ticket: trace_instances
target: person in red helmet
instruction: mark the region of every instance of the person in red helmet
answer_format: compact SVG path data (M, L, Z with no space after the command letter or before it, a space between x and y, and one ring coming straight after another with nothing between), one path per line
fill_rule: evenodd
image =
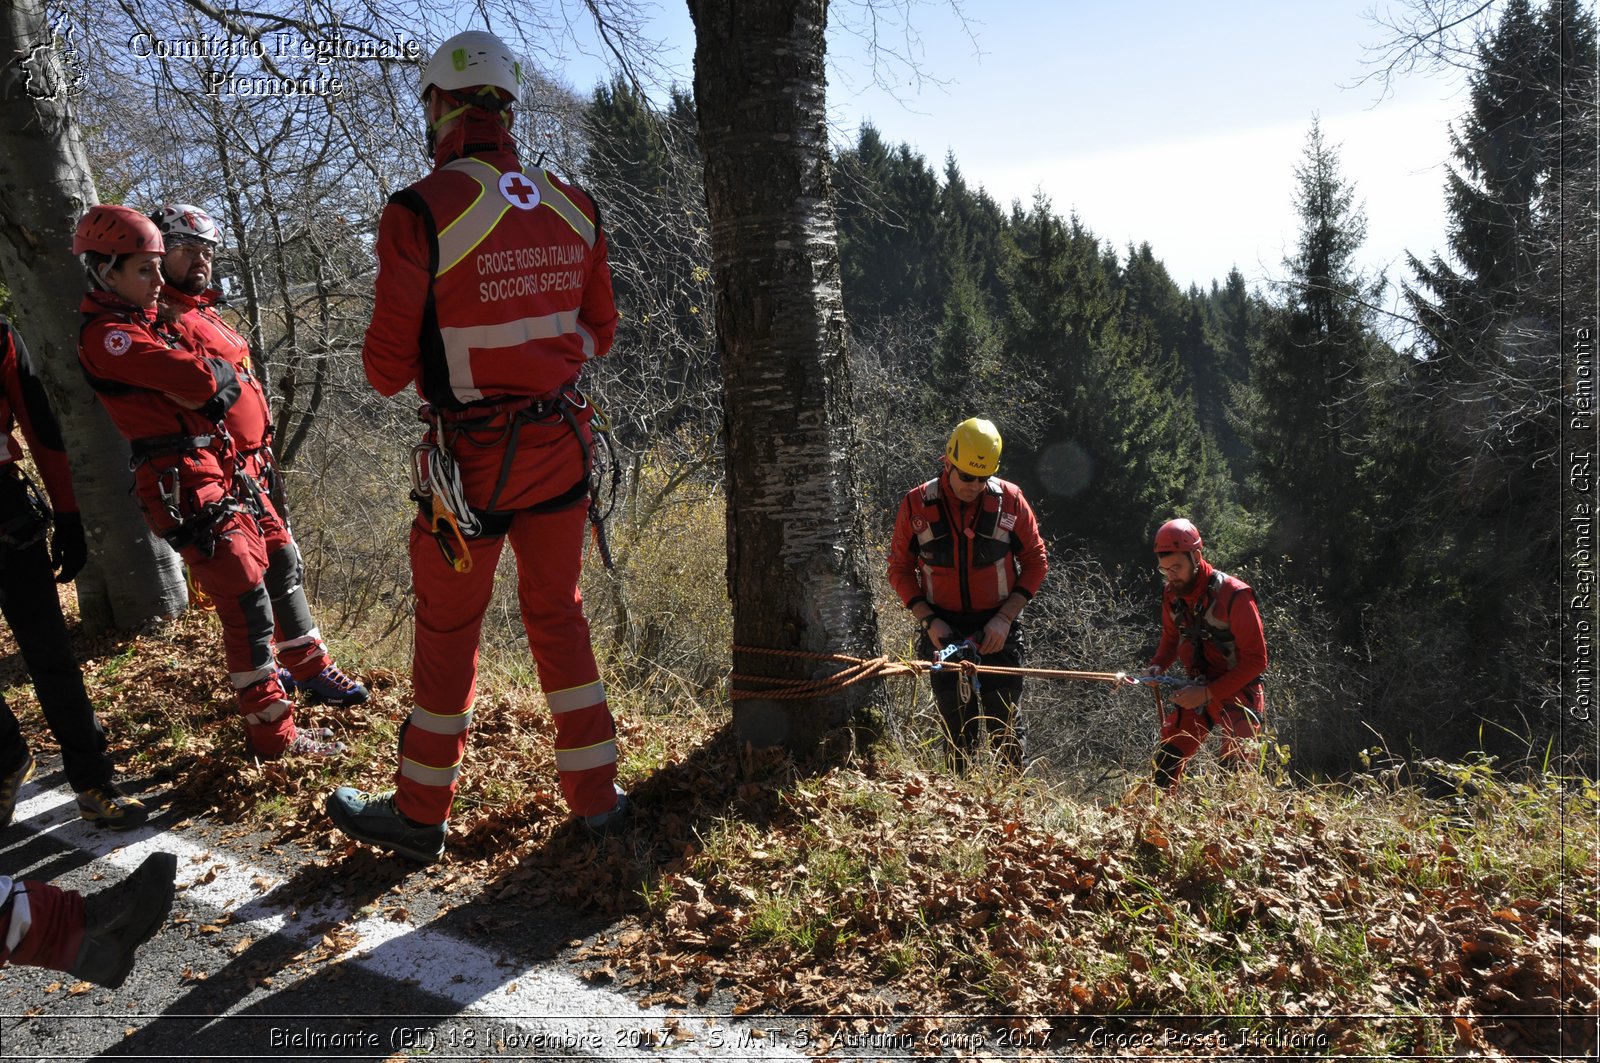
M326 729L297 729L274 663L272 604L263 580L267 570L266 548L256 518L255 493L238 473L237 453L222 422L241 391L237 374L229 360L192 350L178 335L157 326L156 308L162 285L163 237L153 222L132 208L102 205L91 208L79 222L72 249L84 262L90 287L81 304L80 361L84 374L116 427L130 442L136 494L149 526L181 555L201 589L212 599L221 623L230 679L253 751L262 758L293 754L334 755L344 749Z
M375 307L362 352L369 383L389 396L415 383L430 427L415 456L414 483L421 510L410 534L410 559L416 596L412 710L402 730L395 790L375 794L341 786L326 803L334 823L350 837L425 863L441 856L472 717L479 635L502 547L508 539L516 559L521 614L545 699L554 718L556 770L567 806L588 828L603 835L624 827L628 798L616 784L616 730L595 661L578 585L590 498L592 410L575 385L585 361L608 353L617 324L604 232L595 203L579 188L518 159L511 131L520 88L520 66L505 43L491 33L470 30L445 41L430 59L421 82L433 173L391 197L379 221Z
M305 564L287 522L281 478L272 449L272 421L264 381L252 363L250 345L216 311L221 292L211 287L213 259L221 243L221 234L211 217L197 206L171 203L150 216L163 236L165 249L162 261L163 287L157 319L194 351L206 357L221 357L232 365L239 385L239 397L224 413L224 424L231 437L243 475L249 478L268 560L265 582L272 605L280 679L286 687L305 691L311 700L345 707L367 701L369 693L363 684L344 673L334 661L313 618L302 585Z
M1253 589L1242 580L1213 568L1203 557L1201 534L1191 521L1180 518L1163 523L1155 537L1155 551L1164 581L1160 643L1144 675L1163 675L1174 662L1181 662L1191 682L1166 696L1154 766L1156 782L1172 793L1185 767L1215 726L1222 729L1221 763L1231 767L1260 765L1259 733L1266 713L1262 677L1269 665L1263 627Z
M5 318L0 316L0 606L20 650L46 722L58 742L67 779L75 791L81 817L115 829L129 829L147 821L146 806L120 789L104 731L86 692L57 593L57 583L71 582L87 560L87 547L60 430L22 338ZM0 695L0 828L11 823L20 787L35 771L35 759L5 698ZM13 430L20 427L49 499L48 506L18 463L23 454Z
M174 854L156 851L122 881L88 897L42 880L15 880L0 874L0 965L25 965L64 972L78 979L110 988L120 988L131 972L138 948L156 934L164 924L174 901L177 860Z
M985 664L1013 667L1025 666L1025 640L1018 616L1038 592L1048 570L1047 552L1031 507L1018 486L997 476L1003 440L992 421L971 417L956 426L948 440L941 475L907 492L898 509L888 560L889 583L924 630L917 649L923 657L970 639ZM1002 760L1020 771L1025 762L1025 740L1019 705L1023 686L1021 676L982 675L976 688L964 687L958 674L943 668L931 676L932 690L943 720L946 754L953 767L964 767L980 747L984 722L995 732L995 747Z

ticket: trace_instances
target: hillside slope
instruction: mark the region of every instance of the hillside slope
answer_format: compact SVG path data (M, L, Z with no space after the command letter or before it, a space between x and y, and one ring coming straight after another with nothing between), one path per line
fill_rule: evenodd
M735 748L713 711L643 715L622 706L623 776L640 809L633 832L598 846L568 822L555 788L549 719L531 688L484 689L443 868L408 876L395 890L479 897L526 909L574 905L616 920L580 952L586 975L671 1007L803 1015L807 1048L851 1054L1149 1055L1458 1054L1547 1057L1593 1053L1597 1002L1597 791L1591 782L1543 776L1519 782L1486 766L1452 768L1460 792L1439 800L1374 777L1307 790L1253 778L1197 777L1176 800L1145 793L1104 808L1070 802L1037 782L981 773L962 780L928 770L893 749L839 755L815 767ZM386 787L407 687L401 674L366 668L375 699L354 712L301 708L304 722L334 725L354 748L341 764L247 762L222 676L215 620L195 613L151 635L81 645L87 682L117 747L136 773L170 781L165 798L187 813L274 832L324 854L299 882L308 893L353 875L391 876L330 830L320 802L337 782ZM15 656L0 674L33 742L49 743Z

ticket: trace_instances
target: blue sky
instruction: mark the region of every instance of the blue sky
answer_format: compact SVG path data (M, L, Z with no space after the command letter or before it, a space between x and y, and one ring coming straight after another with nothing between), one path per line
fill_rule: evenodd
M1208 284L1236 265L1253 285L1277 278L1297 232L1293 172L1316 114L1369 218L1362 267L1402 279L1404 250L1426 255L1444 248L1443 165L1449 154L1447 126L1466 108L1461 79L1412 73L1381 102L1377 85L1357 85L1383 32L1363 17L1376 0L1325 0L1300 6L1265 0L1229 0L1209 5L1157 0L1129 6L1079 0L995 0L965 3L965 26L945 0L877 0L881 39L916 65L889 62L877 68L895 91L877 85L863 38L868 0L835 0L830 6L830 103L836 140L851 142L861 121L871 121L890 143L907 142L938 168L951 150L970 185L981 185L1002 204L1043 192L1062 215L1074 210L1088 228L1123 252L1129 242L1148 242L1179 284ZM663 43L663 77L687 85L692 78L692 28L685 6L669 2L646 8L642 30ZM580 43L565 50L557 75L585 93L607 72L596 48Z

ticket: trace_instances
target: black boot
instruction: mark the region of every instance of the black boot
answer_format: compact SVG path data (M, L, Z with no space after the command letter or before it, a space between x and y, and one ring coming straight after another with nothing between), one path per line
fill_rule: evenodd
M177 858L170 853L157 852L146 858L139 868L120 883L85 899L85 928L83 941L76 960L68 973L80 979L111 988L121 987L131 970L137 949L157 932L166 919L173 904Z

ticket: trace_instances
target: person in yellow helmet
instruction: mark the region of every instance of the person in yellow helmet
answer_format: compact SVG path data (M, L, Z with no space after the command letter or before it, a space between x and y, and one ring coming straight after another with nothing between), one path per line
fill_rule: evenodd
M954 643L969 641L986 664L1020 667L1025 664L1025 644L1019 615L1037 593L1048 571L1047 552L1032 508L1017 485L997 476L1003 440L992 421L975 417L959 423L949 437L940 474L906 493L899 507L888 559L889 582L922 628L918 653L928 657ZM932 675L933 692L944 723L949 761L963 768L979 747L984 720L997 734L997 753L1018 770L1025 762L1024 731L1020 717L1021 677L982 676L976 687L964 689L955 670L939 670Z

